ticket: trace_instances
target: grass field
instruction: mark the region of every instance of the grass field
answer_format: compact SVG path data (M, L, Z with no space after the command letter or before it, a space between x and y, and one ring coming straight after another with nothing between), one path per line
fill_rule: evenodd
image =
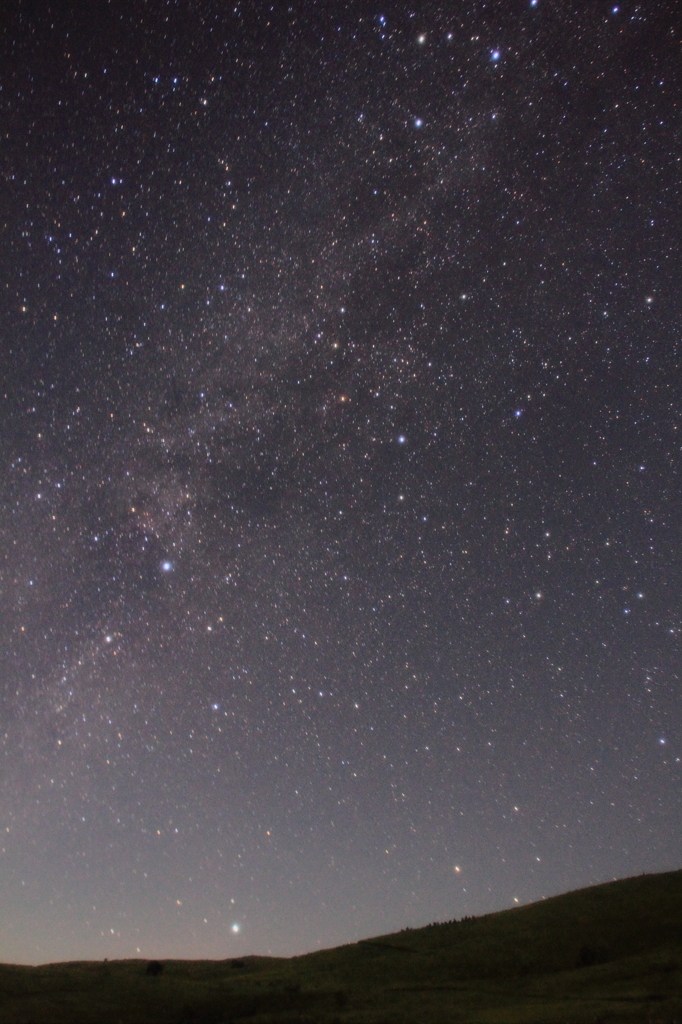
M608 1022L612 1024L682 1024L682 871L627 879L573 892L519 908L469 920L432 925L293 958L247 957L238 961L164 961L162 974L147 975L147 961L75 962L32 967L0 965L0 1024L221 1024L243 1021L253 1024L448 1024L452 1022L507 1024Z

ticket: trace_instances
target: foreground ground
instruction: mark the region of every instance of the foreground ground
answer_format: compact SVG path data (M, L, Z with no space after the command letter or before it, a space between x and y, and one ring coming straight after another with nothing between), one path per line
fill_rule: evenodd
M0 965L0 1024L223 1024L245 1022L252 1024L465 1024L529 1024L533 1022L682 1024L682 871L612 882L477 919L428 926L290 959L259 957L221 961L164 961L162 974L147 974L147 961L77 962L31 967Z

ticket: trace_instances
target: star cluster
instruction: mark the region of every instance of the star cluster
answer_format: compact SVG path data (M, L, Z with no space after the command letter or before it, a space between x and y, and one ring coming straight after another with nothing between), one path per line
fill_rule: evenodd
M2 268L0 420L0 737L0 869L6 906L1 959L18 961L146 955L220 958L249 951L289 954L430 921L484 912L617 876L679 866L682 577L680 558L681 349L680 21L673 4L397 4L177 2L155 4L15 5L3 33Z

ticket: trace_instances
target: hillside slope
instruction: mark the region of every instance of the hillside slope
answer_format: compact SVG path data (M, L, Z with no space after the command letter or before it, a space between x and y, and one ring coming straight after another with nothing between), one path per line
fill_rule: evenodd
M623 880L572 892L523 907L468 920L432 925L292 958L249 957L236 961L166 961L159 976L147 975L145 961L64 963L38 967L0 966L0 1024L223 1024L247 1020L257 1024L324 1024L391 1024L473 1022L508 1024L538 1022L669 1022L682 1020L682 871Z

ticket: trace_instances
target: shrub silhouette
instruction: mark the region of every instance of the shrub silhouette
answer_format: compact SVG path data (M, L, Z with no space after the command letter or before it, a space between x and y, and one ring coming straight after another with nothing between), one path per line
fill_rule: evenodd
M334 993L334 998L336 1005L340 1010L346 1007L348 1003L348 993L344 990L339 990Z
M162 964L156 960L148 962L145 971L146 975L153 976L157 976L163 973L164 968Z
M577 962L577 966L584 967L591 966L596 963L596 952L593 948L586 944L581 946Z
M576 966L579 967L589 967L598 964L605 963L608 959L608 952L605 948L600 946L595 947L585 944L581 946Z

